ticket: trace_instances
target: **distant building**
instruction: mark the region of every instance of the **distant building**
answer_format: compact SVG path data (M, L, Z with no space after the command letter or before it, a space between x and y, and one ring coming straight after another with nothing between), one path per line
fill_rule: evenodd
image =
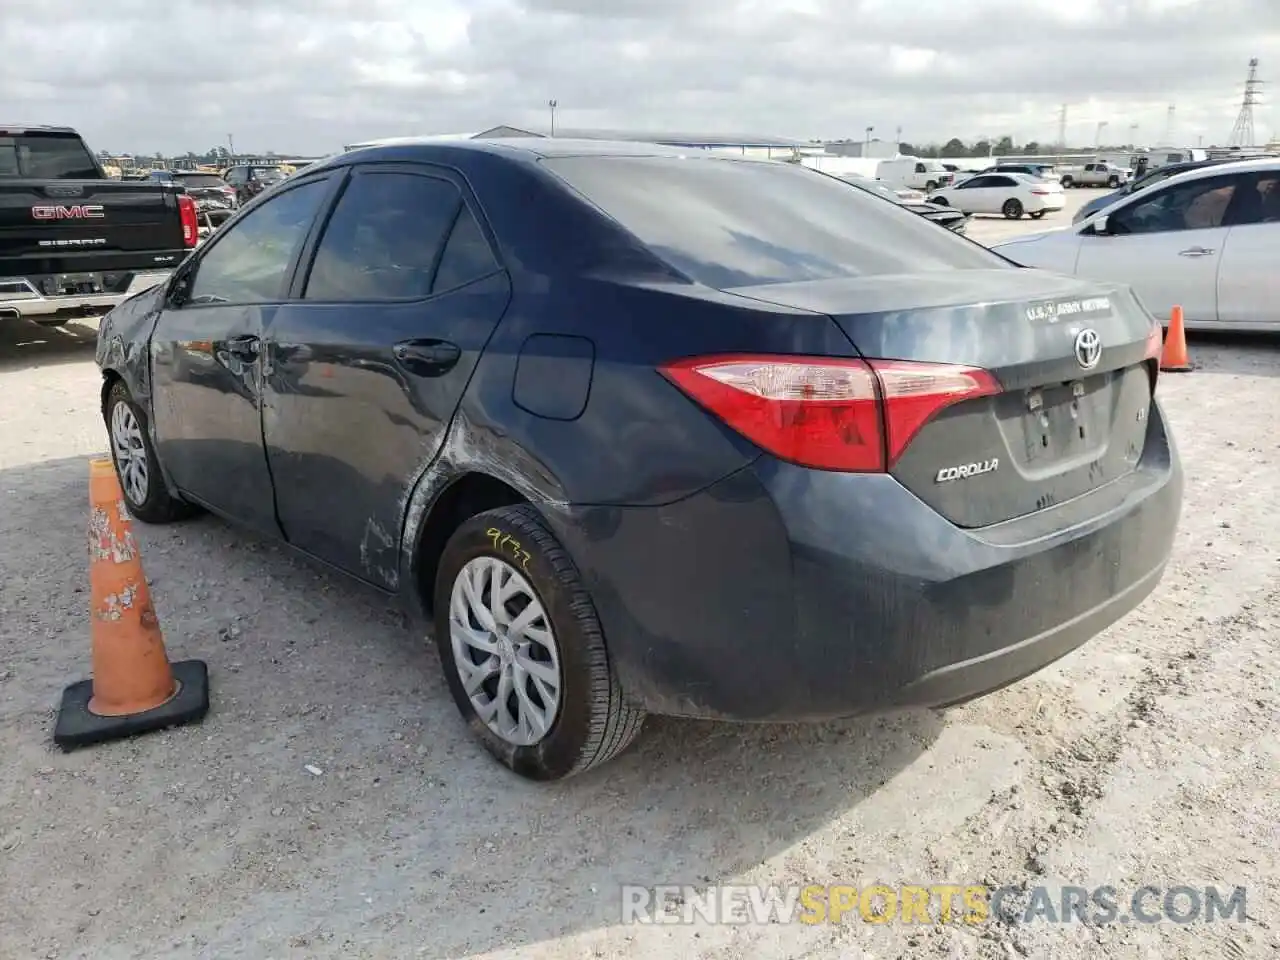
M869 141L852 141L852 140L829 142L824 145L826 153L835 156L870 159L894 159L899 155L898 144L887 142L877 138L873 138Z

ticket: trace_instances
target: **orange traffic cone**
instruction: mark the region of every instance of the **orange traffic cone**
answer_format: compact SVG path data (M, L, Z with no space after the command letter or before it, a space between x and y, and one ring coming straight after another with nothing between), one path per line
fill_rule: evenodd
M1185 334L1183 308L1175 305L1171 311L1170 319L1161 357L1160 370L1171 372L1187 372L1193 369L1189 359Z
M64 690L54 732L54 742L64 750L200 720L209 710L207 666L195 660L170 665L113 462L108 457L90 461L90 516L88 536L91 607L92 680L76 682Z

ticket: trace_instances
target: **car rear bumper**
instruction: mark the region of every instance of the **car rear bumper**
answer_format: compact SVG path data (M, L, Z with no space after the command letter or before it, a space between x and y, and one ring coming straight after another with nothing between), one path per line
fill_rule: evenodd
M666 507L626 508L592 507L547 516L584 571L625 693L635 703L658 714L752 721L814 720L962 702L1017 681L1072 651L1137 606L1158 584L1172 547L1182 496L1182 472L1157 405L1153 407L1145 455L1136 472L1083 496L1031 516L975 531L956 528L887 475L864 476L807 470L765 458L697 495Z
M121 293L64 295L46 296L24 278L0 278L0 320L28 319L40 322L104 314L124 300L167 280L172 270L139 272L135 274L127 289Z

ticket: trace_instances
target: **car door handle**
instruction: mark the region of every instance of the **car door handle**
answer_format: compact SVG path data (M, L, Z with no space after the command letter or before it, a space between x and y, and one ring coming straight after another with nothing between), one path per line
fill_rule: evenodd
M1214 249L1199 247L1192 247L1179 252L1179 256L1195 257L1208 256L1215 253Z
M243 360L255 360L259 354L260 342L259 337L252 335L242 335L228 338L225 342L227 352L236 357Z
M401 342L394 345L392 349L393 356L409 371L422 376L441 376L453 368L461 358L462 351L457 345L447 341L432 339L416 339Z

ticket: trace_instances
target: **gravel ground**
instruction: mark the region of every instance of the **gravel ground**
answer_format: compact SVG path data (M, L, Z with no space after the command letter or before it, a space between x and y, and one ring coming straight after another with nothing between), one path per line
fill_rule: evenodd
M0 537L0 958L565 958L808 960L964 957L1035 960L1273 958L1280 954L1280 699L1273 662L1280 603L1280 487L1272 479L1280 454L1272 413L1280 403L1280 339L1193 339L1194 374L1166 376L1160 389L1184 455L1189 482L1175 556L1161 588L1138 611L1062 662L1007 690L952 712L818 726L753 728L652 719L639 745L609 767L558 786L528 786L499 769L465 734L439 676L435 652L375 595L210 519L137 531L172 658L202 657L212 668L214 709L204 724L62 756L49 745L54 708L62 686L87 675L86 457L104 450L89 325L51 332L0 324ZM620 926L619 884L708 883L978 883L1248 887L1248 922L1193 925L780 926ZM983 220L974 237L1017 225Z

